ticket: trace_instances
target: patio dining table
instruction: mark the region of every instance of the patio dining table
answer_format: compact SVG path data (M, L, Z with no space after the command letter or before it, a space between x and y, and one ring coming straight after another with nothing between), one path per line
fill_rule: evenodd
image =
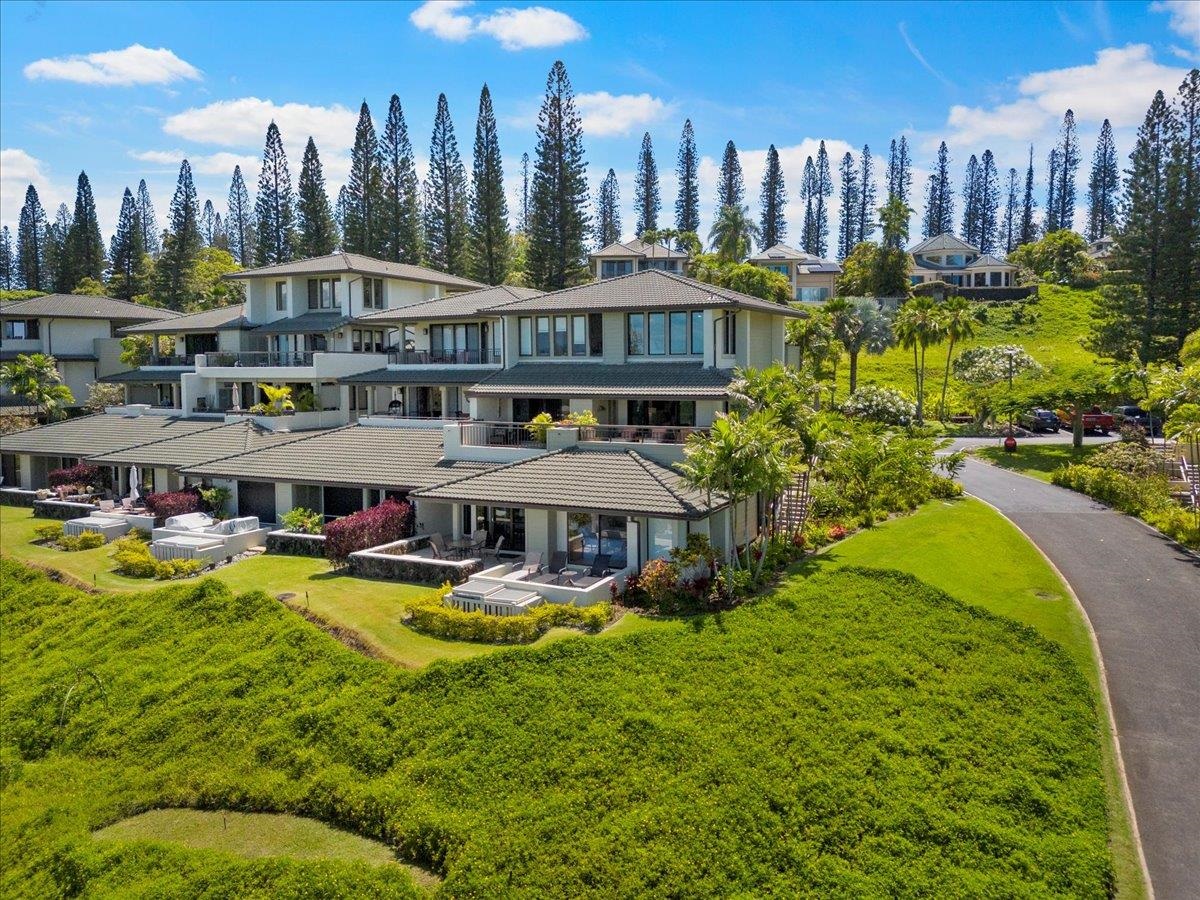
M460 538L451 540L447 542L447 547L461 557L478 546L471 538Z

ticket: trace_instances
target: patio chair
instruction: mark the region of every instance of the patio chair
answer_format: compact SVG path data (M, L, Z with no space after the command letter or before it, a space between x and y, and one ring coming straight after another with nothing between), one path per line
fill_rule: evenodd
M447 559L451 557L442 535L436 532L429 535L429 545L435 559Z
M588 577L600 578L608 576L611 572L610 568L611 554L605 554L597 553L594 558L592 564L587 573Z
M527 577L531 575L537 574L541 567L542 552L538 551L533 551L527 553L523 564L518 564L514 567L513 574L521 573Z
M569 571L567 564L567 553L564 551L556 551L552 553L550 564L545 569L546 574L554 576L555 583L559 583L564 572Z
M123 511L130 512L134 509L133 502L130 498L126 497L121 500L121 504Z
M111 500L100 500L98 505L100 512L113 512L115 508L115 503Z
M491 558L495 562L499 562L499 554L505 539L505 535L500 535L497 539L494 547L489 549L485 547L481 552L481 557L485 559Z
M487 531L484 529L477 529L471 534L472 546L472 552L481 552L486 545L487 537Z

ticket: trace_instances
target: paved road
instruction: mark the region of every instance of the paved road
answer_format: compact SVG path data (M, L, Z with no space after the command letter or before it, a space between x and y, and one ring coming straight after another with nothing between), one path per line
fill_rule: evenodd
M1200 560L1175 548L1154 531L1081 495L970 459L960 477L966 491L996 506L1034 541L1058 567L1077 594L1095 629L1105 667L1124 763L1152 884L1158 900L1193 900L1200 897Z

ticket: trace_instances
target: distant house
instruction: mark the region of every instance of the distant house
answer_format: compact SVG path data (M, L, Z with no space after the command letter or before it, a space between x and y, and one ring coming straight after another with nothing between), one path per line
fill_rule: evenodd
M1105 235L1089 244L1086 252L1091 259L1098 260L1106 260L1112 256L1116 248L1116 243L1114 238L1108 235Z
M960 287L981 288L1015 288L1018 267L991 254L984 254L977 248L947 232L924 240L908 250L913 259L910 269L910 282L915 285L932 281L940 281Z
M649 270L657 270L686 275L690 257L686 252L672 249L661 244L635 240L613 243L589 255L589 265L596 280L601 280Z
M784 244L777 244L748 259L750 264L769 269L787 277L792 286L793 299L802 301L823 302L836 294L836 280L843 270L838 262L802 252Z

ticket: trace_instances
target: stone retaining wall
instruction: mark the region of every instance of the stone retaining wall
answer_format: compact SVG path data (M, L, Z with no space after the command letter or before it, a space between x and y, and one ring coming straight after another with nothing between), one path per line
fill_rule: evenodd
M53 500L34 500L32 504L34 517L38 517L61 520L66 520L85 517L97 511L96 506L88 503L81 503Z
M406 556L428 545L429 541L428 535L420 535L350 554L348 564L350 574L359 577L440 585L445 582L460 584L482 568L482 563L479 559L459 560L439 560Z
M266 552L287 555L313 557L325 557L325 535L314 535L277 530L269 533L266 540Z
M0 505L19 507L32 507L37 497L37 492L33 490L26 490L15 488L0 489Z

